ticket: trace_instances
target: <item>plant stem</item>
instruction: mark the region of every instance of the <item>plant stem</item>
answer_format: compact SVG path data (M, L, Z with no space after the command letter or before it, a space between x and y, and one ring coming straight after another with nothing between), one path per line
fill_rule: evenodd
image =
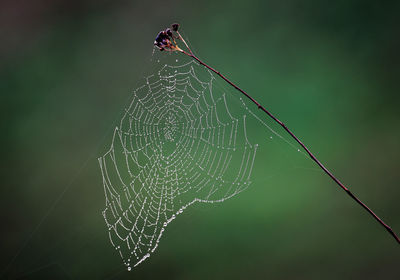
M300 140L286 125L277 118L258 102L247 93L232 82L222 74L218 71L211 67L195 56L181 35L177 32L179 38L185 45L189 52L186 51L179 48L178 51L190 57L195 60L202 65L216 74L237 90L247 97L250 100L261 110L265 113L283 128L307 153L312 160L339 186L354 200L360 205L380 224L391 234L396 241L400 244L400 239L388 225L380 218L365 204L360 200L338 179L328 170Z

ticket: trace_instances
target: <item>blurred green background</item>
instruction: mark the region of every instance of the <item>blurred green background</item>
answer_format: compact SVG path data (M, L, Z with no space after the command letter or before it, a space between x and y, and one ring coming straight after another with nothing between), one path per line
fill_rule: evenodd
M329 179L306 160L301 160L289 145L282 145L273 154L267 149L258 152L251 188L220 205L199 205L188 210L169 226L155 254L134 270L128 273L108 240L106 227L101 215L104 205L103 187L97 161L110 143L113 129L134 88L140 85L144 74L151 68L152 43L157 32L173 22L180 22L185 35L198 55L244 88L288 125L342 181L396 231L400 232L399 144L400 140L399 85L400 45L398 13L400 6L398 1L92 1L19 1L5 0L0 5L1 170L2 185L0 195L1 241L0 278L8 279L399 279L400 250L393 238Z

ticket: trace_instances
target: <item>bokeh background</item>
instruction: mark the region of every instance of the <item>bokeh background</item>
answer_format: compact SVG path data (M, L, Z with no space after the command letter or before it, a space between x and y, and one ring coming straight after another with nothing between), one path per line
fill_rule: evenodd
M300 158L289 145L279 145L279 149L259 150L252 186L241 194L219 205L200 205L189 209L168 227L155 254L134 270L128 273L108 240L106 227L101 215L104 205L103 187L97 161L110 143L113 129L134 88L139 86L144 74L152 69L152 43L157 32L173 22L179 22L194 51L203 59L227 75L284 121L341 180L396 231L400 233L399 174L400 113L399 109L400 45L398 13L400 6L399 1L249 1L74 1L20 1L4 0L0 5L1 168L0 210L1 230L0 279L399 279L400 247L389 234L309 161Z

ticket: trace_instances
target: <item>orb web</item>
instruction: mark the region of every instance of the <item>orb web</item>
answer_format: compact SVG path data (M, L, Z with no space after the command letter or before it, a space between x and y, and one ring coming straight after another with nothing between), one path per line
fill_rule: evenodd
M99 160L102 175L106 204L103 214L106 223L111 244L118 252L128 269L141 263L155 251L168 224L192 204L222 202L249 187L257 146L247 139L246 124L246 110L232 109L225 93L214 87L214 76L195 62L191 61L180 65L163 65L154 75L148 76L142 86L134 90L132 98L114 132L110 148Z

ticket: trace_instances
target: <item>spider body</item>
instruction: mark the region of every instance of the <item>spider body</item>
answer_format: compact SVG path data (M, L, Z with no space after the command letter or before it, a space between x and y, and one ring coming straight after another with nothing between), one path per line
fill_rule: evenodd
M166 31L160 31L156 37L154 43L155 47L156 45L162 52L170 43L169 36Z
M159 32L155 39L154 43L155 47L156 45L160 51L166 50L170 51L174 51L178 49L177 48L173 32L171 31L177 32L179 26L180 25L176 23L171 25L171 28L166 28L166 29Z

